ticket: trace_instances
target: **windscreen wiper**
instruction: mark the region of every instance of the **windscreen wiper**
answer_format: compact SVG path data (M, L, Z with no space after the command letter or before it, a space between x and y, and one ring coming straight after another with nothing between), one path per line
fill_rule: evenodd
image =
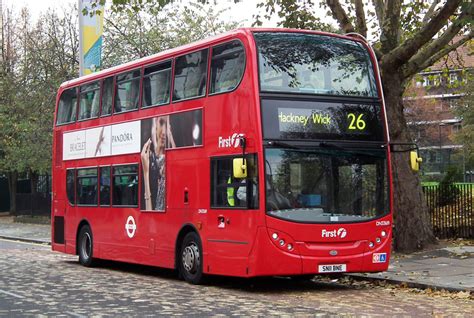
M322 142L319 143L320 148L321 147L330 148L341 150L347 150L347 148L334 144L334 143L322 141Z
M287 143L279 141L269 141L266 143L270 146L272 146L283 147L293 149L301 149L301 147L298 147L294 145Z

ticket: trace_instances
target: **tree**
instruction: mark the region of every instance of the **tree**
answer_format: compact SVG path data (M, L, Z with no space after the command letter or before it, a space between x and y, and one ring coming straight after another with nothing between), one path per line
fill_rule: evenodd
M163 8L151 5L144 7L140 11L128 10L120 10L111 12L105 19L105 24L103 56L103 66L108 67L146 56L208 37L238 27L238 22L224 22L219 19L224 10L216 11L210 6L203 5L198 1L194 1L183 7L171 4Z
M466 171L470 171L474 169L474 92L474 78L473 74L465 74L470 76L467 81L467 84L464 86L463 91L465 95L456 106L455 110L457 115L462 118L462 128L455 136L455 140L456 140L463 145L464 156L465 164Z
M3 29L6 35L2 44L3 52L1 69L0 94L0 129L2 133L0 137L0 170L6 173L8 177L10 190L10 212L16 212L16 182L19 174L28 174L32 181L32 191L35 191L35 182L37 174L49 172L51 161L51 149L52 125L55 101L57 89L62 82L76 76L78 65L77 59L78 49L76 25L77 19L76 9L72 7L60 17L54 12L49 12L39 18L36 24L32 24L28 10L24 8L16 18L9 10L5 12Z
M333 17L343 33L358 32L364 37L368 36L369 28L375 31L370 35L376 38L374 46L380 68L387 111L391 141L395 143L404 143L412 141L404 114L403 94L413 76L430 66L447 54L472 39L473 31L469 28L473 18L474 5L471 1L453 0L442 1L438 0L431 1L373 0L354 0L350 1L326 0L323 5ZM392 162L395 223L394 248L399 251L410 252L423 247L436 241L431 228L427 207L423 196L419 175L411 171L407 152L397 152L392 154ZM277 11L282 20L279 24L286 27L305 28L313 28L319 21L312 10L315 0L263 0L259 5L266 8L267 15ZM459 40L452 42L456 35L460 35Z

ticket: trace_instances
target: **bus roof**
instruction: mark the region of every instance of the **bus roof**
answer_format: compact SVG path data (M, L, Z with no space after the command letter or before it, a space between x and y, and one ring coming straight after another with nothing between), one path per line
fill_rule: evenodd
M110 76L140 67L143 65L150 64L162 60L187 53L195 50L200 47L211 45L220 41L232 38L238 35L250 36L251 32L285 32L306 33L317 34L342 38L349 40L360 41L366 42L362 36L356 36L356 34L344 35L320 31L296 29L284 28L240 28L209 37L205 39L193 42L174 48L159 52L155 54L128 62L87 75L63 82L60 86L63 89Z

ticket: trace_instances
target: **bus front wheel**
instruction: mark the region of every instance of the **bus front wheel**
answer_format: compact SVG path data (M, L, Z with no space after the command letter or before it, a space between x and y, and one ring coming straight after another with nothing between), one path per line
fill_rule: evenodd
M93 265L93 241L92 232L88 224L81 227L78 238L78 246L79 262L83 265L89 267Z
M184 238L183 243L182 241L179 257L179 268L180 276L184 278L188 282L194 284L198 284L202 283L203 279L202 248L201 241L197 233L193 232L189 232Z

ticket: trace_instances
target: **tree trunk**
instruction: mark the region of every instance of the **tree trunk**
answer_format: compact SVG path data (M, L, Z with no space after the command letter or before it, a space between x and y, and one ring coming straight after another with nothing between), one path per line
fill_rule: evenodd
M16 171L11 171L7 173L9 189L10 205L10 213L12 214L16 214L17 210L16 203L17 183L18 177L18 172Z
M411 170L409 159L409 152L392 152L392 160L393 188L394 202L393 206L394 214L394 250L402 252L412 252L416 250L424 248L425 246L436 242L432 229L427 207L422 190L419 175ZM397 71L391 70L382 70L384 91L391 142L394 143L412 142L412 141L403 112L403 101L402 96L404 89L404 82L401 76ZM404 148L408 147L396 147L396 149Z

